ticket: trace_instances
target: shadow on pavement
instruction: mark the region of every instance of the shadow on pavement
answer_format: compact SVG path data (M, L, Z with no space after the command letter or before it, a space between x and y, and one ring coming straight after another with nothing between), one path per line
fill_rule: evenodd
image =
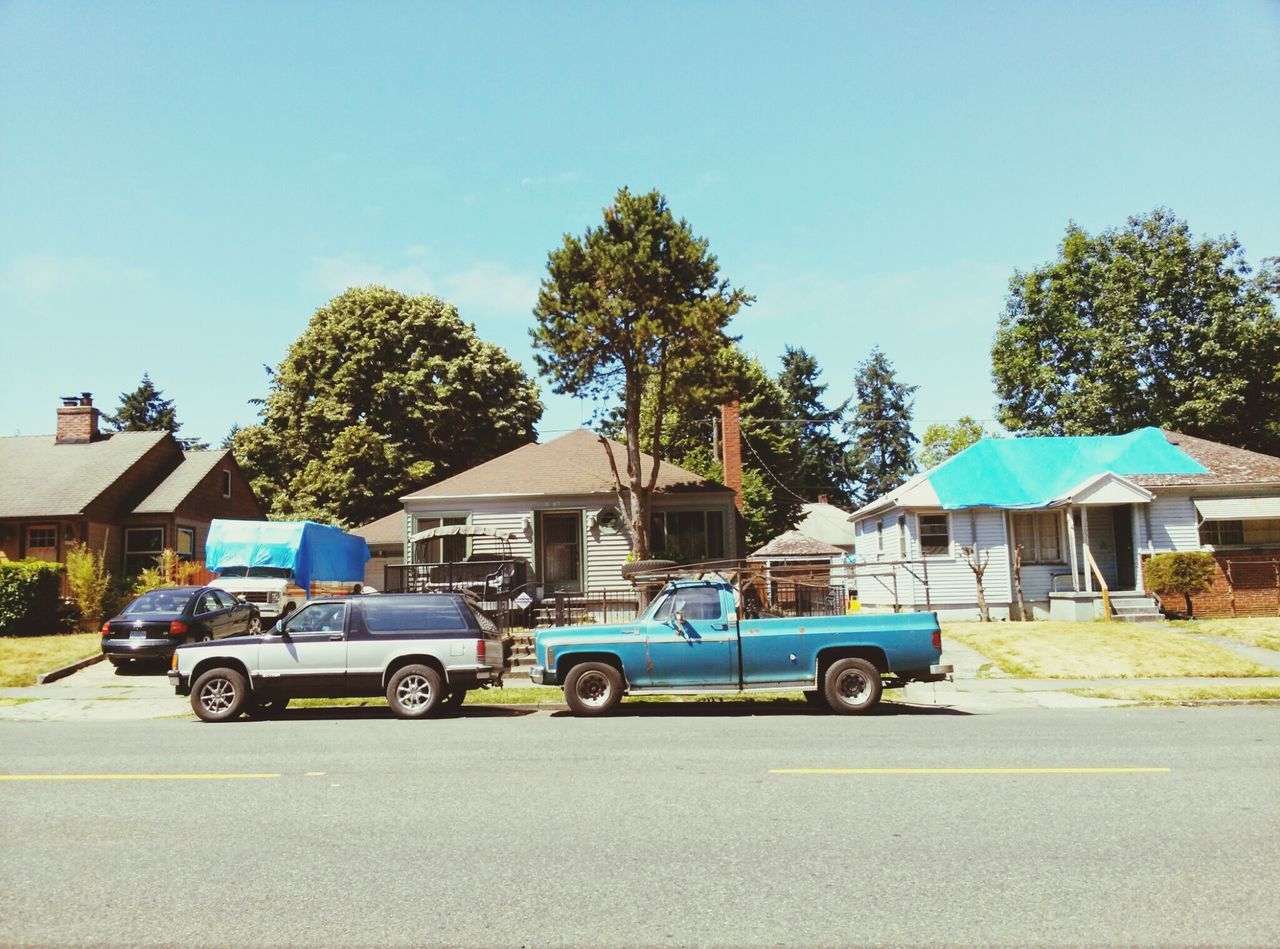
M797 702L777 703L735 701L708 702L624 702L607 717L614 718L780 716L837 718L888 717L911 715L948 715L967 716L972 713L949 707L915 705L904 703L882 703L871 711L859 716L838 716L832 713L811 708L806 704ZM552 717L574 717L570 711L559 710L552 713Z
M308 708L290 707L271 716L271 720L284 721L379 719L395 719L387 705L366 706L332 706ZM457 719L510 718L532 714L536 709L485 705L462 709L454 713L433 716L422 721L426 722L445 721ZM247 722L254 720L242 717L236 721Z
M131 659L114 668L113 672L115 676L126 678L135 678L161 676L166 675L170 667L171 661L168 657L161 659Z

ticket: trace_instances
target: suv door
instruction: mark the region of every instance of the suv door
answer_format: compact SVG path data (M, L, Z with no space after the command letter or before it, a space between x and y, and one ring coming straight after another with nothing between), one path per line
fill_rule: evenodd
M345 685L347 649L346 630L350 609L347 601L320 601L306 604L281 621L283 632L272 631L264 637L259 650L258 675L264 686L292 695L324 694L341 691Z
M668 593L655 607L641 632L646 637L651 681L634 684L673 687L725 686L734 683L735 633L728 621L724 600L718 587L678 587Z

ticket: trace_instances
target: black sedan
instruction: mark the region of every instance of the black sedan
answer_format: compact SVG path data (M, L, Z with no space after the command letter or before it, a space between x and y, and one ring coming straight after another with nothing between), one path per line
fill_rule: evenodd
M102 651L117 668L132 660L166 658L181 644L260 632L261 623L257 607L239 599L231 592L209 587L178 587L153 590L139 596L119 614L102 625Z

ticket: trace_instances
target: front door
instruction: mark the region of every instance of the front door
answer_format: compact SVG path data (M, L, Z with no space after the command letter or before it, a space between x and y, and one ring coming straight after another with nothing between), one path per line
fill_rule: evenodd
M345 635L347 604L341 601L322 601L306 605L283 620L283 632L273 632L264 636L260 647L258 664L262 687L279 687L293 695L324 694L328 691L342 688L346 674L347 644Z
M539 513L539 565L545 594L560 592L583 592L582 570L583 564L582 550L583 536L581 511L545 511Z
M1111 509L1117 573L1117 589L1125 591L1134 590L1136 583L1134 557L1132 505L1121 505Z
M55 562L59 561L58 524L34 524L26 527L25 557L44 561Z
M723 597L718 589L705 587L672 589L654 608L642 631L646 641L648 679L633 683L638 686L689 687L713 687L733 684L733 661L736 649L735 634L728 621Z

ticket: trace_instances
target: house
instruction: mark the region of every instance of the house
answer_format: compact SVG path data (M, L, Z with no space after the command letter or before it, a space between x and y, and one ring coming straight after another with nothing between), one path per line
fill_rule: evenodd
M33 558L62 562L69 547L81 541L104 554L105 565L114 574L134 575L153 562L162 549L173 548L184 559L203 561L205 539L212 518L265 519L265 513L229 450L185 452L169 432L101 432L90 392L62 400L54 435L0 437L0 554L9 559Z
M821 543L836 547L846 554L853 554L856 538L854 527L850 520L850 512L829 503L826 495L820 495L817 502L803 504L795 528L800 533Z
M579 429L542 444L530 444L403 497L402 539L406 567L389 567L388 577L413 574L415 565L454 563L477 558L526 560L533 568L532 586L535 600L553 593L577 593L630 590L620 571L633 549L619 512L614 478L606 452L597 434ZM690 562L741 557L735 490L663 461L652 500L651 547L654 556ZM428 530L460 525L484 530L412 541L412 536ZM619 466L625 465L623 445L611 442ZM649 472L652 458L642 454L643 471Z
M398 510L388 515L348 532L365 539L370 551L370 558L365 565L364 585L380 591L385 590L386 566L404 564L405 536L405 515L403 510Z
M1025 602L1033 615L1083 619L1099 615L1103 585L1119 613L1154 619L1154 604L1143 589L1142 559L1166 551L1212 550L1220 564L1216 588L1194 602L1196 614L1280 613L1280 459L1179 433L1146 427L1123 435L985 439L854 512L857 588L863 605L900 609L933 609L947 617L977 617L977 586L971 562L984 567L983 588L994 619L1016 616L1014 552L1021 547L1020 581Z

